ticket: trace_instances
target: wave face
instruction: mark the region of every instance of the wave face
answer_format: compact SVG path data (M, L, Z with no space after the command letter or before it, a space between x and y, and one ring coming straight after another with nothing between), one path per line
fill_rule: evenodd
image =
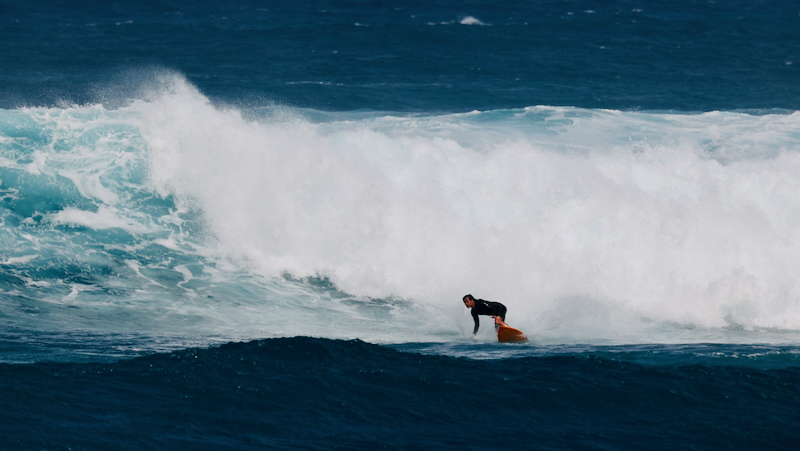
M121 442L131 449L280 449L341 447L347 449L406 448L447 449L483 449L503 446L544 449L575 449L593 446L608 449L630 449L632 441L649 449L672 449L675 445L689 444L696 449L793 449L799 439L796 414L800 367L764 369L725 365L673 366L665 353L651 353L659 363L645 364L590 354L495 360L474 360L406 353L362 342L304 338L286 338L231 344L209 349L191 349L104 364L0 365L0 385L13 388L0 390L0 436L9 436L5 449L118 449Z
M800 115L731 113L675 114L546 107L452 114L327 113L281 107L242 109L217 107L179 76L164 73L145 99L112 111L101 106L4 110L0 134L3 243L2 320L10 331L46 331L55 344L62 334L80 333L140 343L119 348L164 350L197 342L302 335L396 343L450 341L465 338L473 326L459 299L468 291L508 305L510 321L544 343L751 342L787 342L800 330L800 290L795 277L800 269L800 202L795 175L800 167ZM482 339L492 339L485 325Z

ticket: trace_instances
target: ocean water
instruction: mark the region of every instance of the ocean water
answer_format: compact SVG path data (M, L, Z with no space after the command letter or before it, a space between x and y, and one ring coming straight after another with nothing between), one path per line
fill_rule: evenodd
M115 2L0 2L0 363L0 450L213 449L798 449L800 442L800 10L789 1L579 1L514 2ZM498 344L486 317L477 336L461 298L467 293L508 306L507 323L528 333L527 344Z

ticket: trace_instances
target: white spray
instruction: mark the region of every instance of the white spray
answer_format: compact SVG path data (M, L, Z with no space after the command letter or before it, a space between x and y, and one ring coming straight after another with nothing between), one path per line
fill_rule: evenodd
M541 107L524 110L429 117L376 115L315 124L296 113L267 121L248 121L237 110L216 108L190 85L177 80L167 95L129 107L139 114L139 127L149 146L151 182L162 194L175 194L186 205L202 210L223 254L248 262L262 275L326 276L342 290L360 296L405 298L435 308L450 329L467 318L459 298L468 292L509 306L509 322L542 335L614 336L639 331L648 324L800 330L800 192L797 175L800 171L800 114L755 116L737 113L710 113L695 115L629 113Z

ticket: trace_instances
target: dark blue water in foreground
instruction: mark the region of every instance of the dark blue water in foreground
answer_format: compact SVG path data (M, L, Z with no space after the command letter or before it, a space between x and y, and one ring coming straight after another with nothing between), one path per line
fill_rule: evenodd
M0 450L500 449L707 450L800 450L800 195L800 7L796 1L413 1L393 2L0 1ZM532 342L516 345L495 344L487 321L473 341L471 320L459 301L466 292L508 304L510 323L527 331Z
M358 341L340 341L297 337L228 344L217 348L185 350L105 364L0 365L0 435L5 449L263 449L299 447L305 449L476 449L511 448L534 449L705 449L796 449L800 435L797 425L797 407L800 402L800 366L767 369L725 365L684 365L632 363L590 353L493 360L478 360L407 353Z

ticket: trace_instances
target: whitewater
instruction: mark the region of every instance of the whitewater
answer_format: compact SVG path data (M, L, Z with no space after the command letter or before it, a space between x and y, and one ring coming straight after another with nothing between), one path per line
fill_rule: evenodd
M157 351L260 338L303 336L354 339L375 343L472 342L470 316L459 300L467 293L506 304L509 323L526 331L536 344L757 343L796 343L800 335L800 191L796 175L800 169L800 113L788 111L687 112L626 111L547 106L441 114L371 111L329 112L276 105L255 108L215 103L179 74L167 73L123 106L96 104L0 109L0 267L0 323L8 336L38 335L34 342L70 353L69 347L90 347L92 355ZM477 341L492 342L492 330L485 321ZM6 354L6 361L35 359Z

